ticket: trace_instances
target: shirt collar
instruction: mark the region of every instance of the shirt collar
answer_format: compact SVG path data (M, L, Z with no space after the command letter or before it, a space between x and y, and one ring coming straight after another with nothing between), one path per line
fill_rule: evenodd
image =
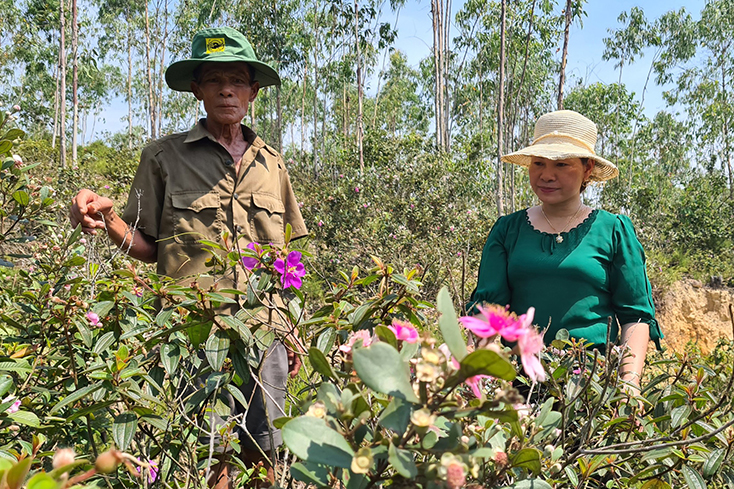
M217 142L216 138L206 129L205 124L206 118L202 118L197 123L188 133L183 143L191 143L206 138L214 142ZM252 129L245 125L241 124L244 139L252 146L259 150L264 146L264 141L260 138L257 135Z

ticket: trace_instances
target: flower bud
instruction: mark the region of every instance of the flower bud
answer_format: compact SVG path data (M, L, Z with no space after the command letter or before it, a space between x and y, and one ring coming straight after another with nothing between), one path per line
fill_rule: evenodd
M555 448L553 445L549 444L544 447L544 451L543 452L545 457L551 457L555 449Z
M73 463L75 460L75 451L71 448L64 448L57 450L54 454L52 464L53 468L57 469Z
M413 425L419 428L427 428L431 426L434 422L436 417L427 409L423 408L422 409L416 410L412 412L410 418Z
M120 461L116 450L110 450L103 453L98 456L95 462L95 468L98 473L111 473L115 471Z
M363 447L358 450L353 459L351 463L351 471L356 474L364 474L368 473L372 466L374 461L374 459L370 449L367 447Z
M305 416L310 416L320 418L324 418L326 414L326 408L325 404L321 401L317 401L310 406Z
M13 110L16 111L20 111L21 109L21 107L17 104L13 106Z

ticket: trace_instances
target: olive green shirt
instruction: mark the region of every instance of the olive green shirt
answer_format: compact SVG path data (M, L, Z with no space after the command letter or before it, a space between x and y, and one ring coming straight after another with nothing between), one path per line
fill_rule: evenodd
M308 231L304 222L285 167L280 154L265 143L249 128L243 125L241 131L250 145L242 158L239 175L235 174L235 166L230 153L206 130L203 119L189 132L170 135L152 142L142 151L140 164L134 179L122 219L134 229L142 232L157 241L157 272L175 279L210 272L205 263L211 256L200 240L206 240L232 247L232 236L240 236L239 245L241 249L251 242L283 244L286 223L291 225L293 239L307 235ZM233 269L217 280L219 288L238 288L237 271ZM230 237L226 242L222 236L227 231ZM212 281L206 279L201 285L206 286Z

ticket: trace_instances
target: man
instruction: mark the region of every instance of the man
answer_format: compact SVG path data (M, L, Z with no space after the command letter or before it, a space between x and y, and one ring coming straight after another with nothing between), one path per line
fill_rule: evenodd
M149 144L144 150L122 218L115 213L112 201L87 189L81 190L73 200L70 216L72 226L81 225L84 232L95 234L103 228L112 241L131 256L145 262L157 262L157 272L176 279L208 272L205 262L210 255L200 243L200 239L222 242L224 233L241 237L239 245L242 249L250 242L283 244L285 225L291 224L293 238L304 237L307 232L281 156L242 123L261 86L280 85L279 75L270 66L257 60L250 44L242 34L232 28L212 28L197 33L192 42L192 58L172 63L166 71L166 83L174 90L192 92L199 101L203 101L206 114L191 131L164 137ZM264 396L256 389L256 396L247 411L247 430L259 447L254 446L249 436L241 436L245 449L244 458L253 462L260 460L261 449L265 453L281 443L280 432L272 430L265 416L264 399L271 419L279 418L284 405L286 370L295 375L300 367L298 356L278 341L268 350L262 368L263 384L276 386ZM217 278L220 288L242 287L237 269L233 268L223 277ZM217 487L228 487L228 464L219 464ZM238 307L226 305L220 312L234 314ZM198 283L207 287L215 279L202 279ZM272 467L268 467L269 479L273 477ZM242 411L238 403L234 413Z

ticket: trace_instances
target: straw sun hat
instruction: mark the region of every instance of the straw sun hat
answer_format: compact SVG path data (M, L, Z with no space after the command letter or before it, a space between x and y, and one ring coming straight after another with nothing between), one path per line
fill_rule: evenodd
M569 110L560 110L543 115L537 120L534 131L534 140L529 146L518 151L502 156L502 161L528 167L532 161L533 157L541 157L553 160L561 160L573 158L588 158L597 162L590 176L590 181L603 181L617 177L619 172L616 166L611 162L597 155L594 150L597 139L597 127L592 121L577 112Z

